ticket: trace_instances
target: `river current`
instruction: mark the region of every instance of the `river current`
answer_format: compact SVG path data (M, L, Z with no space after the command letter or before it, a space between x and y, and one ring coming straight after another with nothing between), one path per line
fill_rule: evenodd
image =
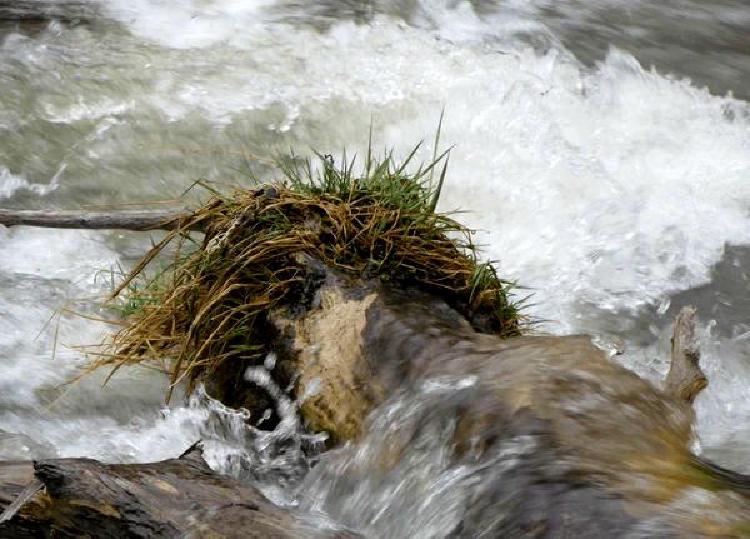
M711 384L696 402L698 451L733 469L750 472L750 111L750 7L740 0L592 1L309 0L105 0L84 2L0 2L0 208L124 208L131 204L175 200L197 178L237 183L250 175L272 177L271 159L291 148L303 156L312 150L363 152L372 126L375 148L393 147L403 157L421 138L431 140L443 110L442 146L454 146L440 210L463 210L460 219L475 229L486 256L497 261L501 273L534 293L528 312L551 334L589 333L620 362L648 379L659 380L667 368L670 323L682 305L695 304L700 317L703 366ZM85 456L112 462L142 462L174 457L199 438L207 440L212 466L239 474L243 462L262 463L267 494L278 501L290 501L282 476L292 485L305 468L301 455L280 459L266 451L271 441L243 432L243 419L199 394L163 407L166 379L146 369L123 372L102 389L100 376L63 386L86 361L78 346L99 343L111 328L67 311L101 314L98 303L117 275L149 246L148 234L0 228L0 459ZM296 425L287 425L289 438L299 437ZM428 143L419 158L430 159Z

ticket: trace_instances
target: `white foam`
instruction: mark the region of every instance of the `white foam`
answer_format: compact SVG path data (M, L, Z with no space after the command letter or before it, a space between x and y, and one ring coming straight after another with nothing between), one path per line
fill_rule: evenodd
M434 131L441 108L447 108L442 141L455 146L441 208L471 210L463 219L483 231L479 239L508 275L537 290L538 316L560 321L559 332L575 329L571 305L586 301L609 309L635 309L670 292L692 287L708 280L710 266L719 259L725 242L750 243L750 185L744 180L750 170L750 137L747 105L643 69L632 56L614 49L599 67L589 72L559 50L541 56L517 44L513 50L485 47L485 36L513 35L524 22L496 26L497 18L480 19L466 3L421 2L422 11L430 21L429 29L411 27L382 15L366 26L342 21L323 34L311 29L266 25L261 33L246 33L241 46L232 41L231 67L183 80L170 80L169 96L151 95L152 103L176 120L196 109L219 126L232 123L238 114L278 107L286 111L285 129L297 127L301 145L360 148L372 114L382 140L405 153L415 141ZM243 18L260 4L238 15L233 2L211 2L197 12L201 16ZM134 6L167 36L169 25L148 4ZM324 138L305 139L305 121L322 121L329 127ZM176 18L199 8L185 1L172 9ZM207 56L220 63L227 55L216 49ZM137 20L129 22L131 29L141 28Z
M87 103L80 96L76 103L70 105L65 107L57 107L49 103L44 105L45 119L52 123L73 123L85 120L95 120L107 117L120 115L132 109L134 105L133 101L127 102L120 102L109 99L104 99L91 103Z
M47 184L35 183L30 182L22 176L12 174L8 168L0 166L0 200L7 199L13 196L16 192L23 191L29 191L40 196L44 196L55 190L59 187L59 182L65 169L63 164L59 170Z
M164 46L180 49L208 47L226 41L241 40L255 30L260 30L262 21L258 16L263 8L274 3L272 0L223 0L219 1L183 0L164 2L157 0L107 0L100 3L104 12L128 25L129 29L137 36L154 41Z

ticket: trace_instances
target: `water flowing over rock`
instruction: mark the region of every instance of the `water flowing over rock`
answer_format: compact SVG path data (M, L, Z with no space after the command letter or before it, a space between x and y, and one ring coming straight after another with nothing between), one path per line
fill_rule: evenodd
M324 512L370 536L413 537L455 536L460 537L716 537L742 537L750 520L749 478L712 466L691 453L693 411L681 387L693 388L693 370L681 385L673 372L665 393L608 359L586 336L525 336L505 340L475 332L463 318L434 296L368 285L334 294L323 286L321 308L301 325L326 330L325 341L346 343L347 359L331 343L326 354L317 355L313 369L326 380L309 404L314 425L322 415L335 440L352 438L358 442L325 455L299 491L303 508ZM694 321L694 312L686 311L677 319L676 336ZM352 417L361 418L361 408L375 411L352 431ZM359 344L347 341L349 330L362 326ZM303 366L320 350L316 347L301 354ZM675 361L686 354L676 342ZM342 312L354 313L353 320L341 317Z
M324 532L320 522L305 521L291 512L273 505L255 488L211 472L196 448L177 459L142 465L110 465L87 459L68 459L31 462L0 462L0 520L0 537L153 537L294 538L298 537L353 538L354 534L333 529Z
M175 536L348 537L347 532L310 524L311 515L326 515L338 524L370 537L743 537L750 520L750 478L720 468L691 454L694 393L684 394L701 377L694 334L694 311L684 311L676 322L673 361L678 362L663 391L607 358L586 336L523 336L504 339L477 332L464 317L438 298L424 292L400 289L376 280L350 279L309 259L316 269L317 292L311 305L293 317L288 310L272 313L269 319L277 329L274 356L267 358L264 373L279 368L293 371L301 419L313 431L326 430L337 448L324 453L297 491L295 512L272 505L253 487L213 473L195 451L182 458L153 464L111 465L80 459L1 464L0 499L5 510L1 529L32 537L37 529L94 529L111 536ZM248 391L277 387L255 372ZM694 367L681 382L685 365Z

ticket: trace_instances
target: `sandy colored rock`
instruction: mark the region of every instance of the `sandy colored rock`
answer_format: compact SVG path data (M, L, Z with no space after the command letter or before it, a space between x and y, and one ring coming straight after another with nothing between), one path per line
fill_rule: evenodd
M298 383L296 392L303 400L300 411L310 430L328 432L334 444L360 437L364 420L373 407L383 400L384 389L379 382L375 367L369 363L363 351L363 332L367 323L367 313L377 296L377 291L364 289L355 294L340 285L329 282L319 290L319 307L294 323L294 335L293 348L297 356Z

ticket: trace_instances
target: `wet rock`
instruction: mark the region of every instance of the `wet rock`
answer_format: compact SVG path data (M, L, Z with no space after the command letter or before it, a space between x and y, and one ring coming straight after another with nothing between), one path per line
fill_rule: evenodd
M150 464L106 464L88 459L63 459L32 462L0 462L0 511L4 512L0 520L0 537L208 537L239 538L356 537L345 531L323 530L289 511L272 504L257 489L211 471L198 451L193 450L179 458ZM25 488L28 498L23 500Z
M550 424L540 420L527 410L523 410L503 422L498 434L498 441L493 444L496 452L514 450L513 458L504 459L501 472L487 478L474 497L476 501L470 505L451 537L496 537L541 538L574 537L581 539L596 539L604 537L625 537L636 532L638 520L627 512L622 497L595 484L570 475L551 434Z
M298 363L298 396L316 382L316 392L300 409L312 429L325 429L335 442L353 441L369 456L347 468L353 477L335 475L317 482L337 485L329 500L335 517L354 526L362 517L334 510L361 482L384 476L400 476L401 462L412 462L415 440L435 421L455 424L453 447L435 449L436 454L453 453L451 467L467 462L483 468L482 482L495 474L499 482L470 499L460 525L453 533L458 537L604 537L744 537L750 530L750 478L729 472L725 475L691 453L694 414L689 400L679 392L661 390L608 358L587 336L527 336L504 339L476 332L469 322L440 299L420 292L392 289L384 284L327 281L321 289L319 306L283 330L292 335ZM409 402L409 413L389 431L370 422L380 406L392 405L395 397ZM517 439L533 441L531 452L517 457L508 476L507 461L487 459ZM419 405L424 386L458 383L473 381L466 391L449 390L428 405Z
M347 287L344 281L334 277L330 272L327 282L318 291L317 307L303 317L291 321L281 318L276 318L276 323L287 337L286 341L291 348L286 355L295 357L296 383L296 392L301 402L301 414L311 431L327 431L334 444L356 439L362 434L362 423L374 406L384 400L385 390L376 373L376 368L368 363L362 337L367 321L367 314L378 295L377 286L366 286L353 289Z
M471 473L454 503L459 516L441 532L456 537L750 537L750 478L715 466L692 454L694 379L699 379L699 356L687 324L677 323L675 357L692 368L675 370L664 391L610 360L587 336L525 336L503 339L477 332L470 322L438 298L420 291L396 289L377 280L353 280L316 266L299 311L272 312L265 321L276 358L265 367L300 403L301 416L311 430L328 432L334 445L351 444L322 457L334 459L329 469L319 463L308 476L309 484L327 489L314 502L342 524L358 528L379 518L386 503L406 528L413 516L404 509L414 498L421 503L437 494L431 490L420 491L421 477L406 485L415 490L401 500L398 489L369 492L362 485L400 483L420 458L439 458L440 469L449 476ZM194 450L179 459L144 465L108 465L81 459L0 464L0 509L7 512L0 536L39 537L39 530L96 530L97 536L284 537L346 536L345 532L319 530L288 510L274 506L253 488L212 473ZM238 383L220 386L226 396L248 388L245 366L232 373Z

